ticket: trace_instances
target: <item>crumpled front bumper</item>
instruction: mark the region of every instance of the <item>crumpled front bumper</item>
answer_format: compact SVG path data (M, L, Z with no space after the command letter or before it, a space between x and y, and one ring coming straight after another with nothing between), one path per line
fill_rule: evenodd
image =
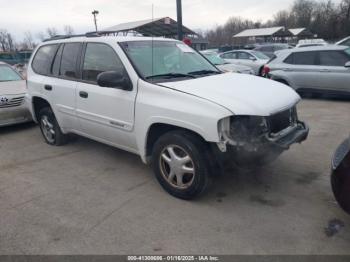
M307 139L310 130L307 124L303 123L305 122L298 121L296 125L295 126L291 126L284 130L276 134L266 136L266 140L273 145L279 147L283 149L288 149L292 144L297 143L301 143Z

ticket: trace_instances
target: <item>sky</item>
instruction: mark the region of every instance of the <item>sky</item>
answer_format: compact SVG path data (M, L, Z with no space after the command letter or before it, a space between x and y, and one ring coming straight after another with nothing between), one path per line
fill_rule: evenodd
M22 40L25 31L31 31L34 37L40 32L44 32L47 27L55 27L62 33L64 25L71 25L76 33L83 33L94 30L93 18L91 13L94 9L99 11L98 20L99 29L103 29L120 23L148 19L152 18L152 3L154 7L154 17L170 16L176 20L176 0L68 0L0 0L0 28L5 29L12 33L16 40ZM183 0L183 22L185 26L195 30L200 29L204 30L212 28L216 25L224 24L230 16L238 16L249 19L265 21L272 18L277 11L289 8L294 0Z

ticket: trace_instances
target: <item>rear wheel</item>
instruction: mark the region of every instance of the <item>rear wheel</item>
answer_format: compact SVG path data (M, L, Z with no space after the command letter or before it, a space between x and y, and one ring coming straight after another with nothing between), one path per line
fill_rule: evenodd
M68 138L68 136L62 133L62 132L54 115L51 108L49 107L45 107L40 110L38 119L40 122L39 121L41 131L46 142L47 143L51 145L55 145L58 146L63 145L67 142Z
M170 194L178 198L187 200L192 199L203 193L208 186L210 178L209 173L208 157L209 151L208 147L205 142L195 135L185 131L172 131L159 138L154 147L152 157L152 163L154 172L158 181L165 190Z

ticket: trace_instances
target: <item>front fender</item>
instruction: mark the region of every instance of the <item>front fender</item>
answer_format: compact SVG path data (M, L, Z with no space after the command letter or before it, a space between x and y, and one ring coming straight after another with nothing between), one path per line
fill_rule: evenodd
M138 149L143 160L146 161L146 153L147 139L150 127L154 124L165 124L182 128L187 129L198 134L205 140L209 142L219 142L218 121L224 118L233 115L229 110L219 105L196 96L192 95L166 87L154 85L140 80L139 87L139 92L137 96L135 115L135 131Z

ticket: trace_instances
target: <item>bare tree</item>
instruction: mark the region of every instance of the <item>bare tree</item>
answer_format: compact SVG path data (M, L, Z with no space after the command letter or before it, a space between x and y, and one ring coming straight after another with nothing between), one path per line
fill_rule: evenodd
M22 45L25 45L24 49L33 49L35 47L35 43L33 39L33 37L30 31L26 31L24 34L24 37Z
M68 35L73 35L74 34L74 30L72 26L68 25L65 25L63 29L65 34Z
M40 32L36 34L36 37L40 40L42 41L46 39L47 37L46 38L45 33L41 32Z
M46 29L46 32L48 36L49 37L51 38L58 35L58 30L54 27L50 27Z
M6 35L9 50L11 51L15 51L15 44L13 36L9 33L7 33L7 37Z
M7 30L3 29L0 29L0 43L2 51L7 51L8 49L7 35L8 33L7 34Z

